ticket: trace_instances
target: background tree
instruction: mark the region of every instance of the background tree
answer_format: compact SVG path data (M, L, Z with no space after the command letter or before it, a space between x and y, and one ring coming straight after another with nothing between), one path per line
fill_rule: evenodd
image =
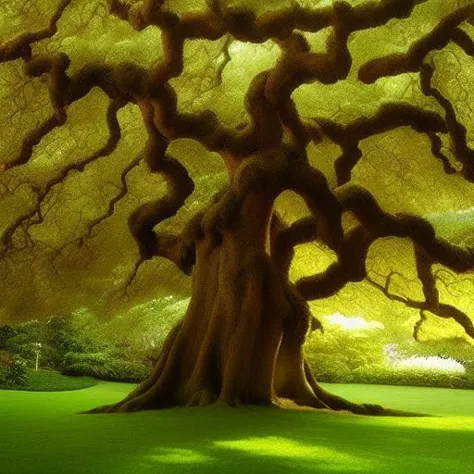
M181 276L171 278L170 264L192 277L191 300L185 318L169 333L152 376L122 402L98 411L123 411L187 404L228 403L291 404L379 413L380 407L356 405L327 393L315 382L301 349L308 330L319 326L307 301L321 302L351 288L352 305L360 282L362 297L371 298L377 292L420 313L414 328L415 338L431 316L452 320L466 335L474 336L470 312L474 255L472 234L445 232L435 221L441 213L471 210L474 194L474 163L472 147L473 1L404 0L360 1L176 1L18 1L3 4L0 57L2 72L1 227L2 318L15 320L86 305L101 312L171 291L187 291ZM299 266L291 267L301 245L309 243ZM155 256L168 260L169 266L154 266ZM297 275L311 266L312 276ZM138 245L137 257L130 234Z

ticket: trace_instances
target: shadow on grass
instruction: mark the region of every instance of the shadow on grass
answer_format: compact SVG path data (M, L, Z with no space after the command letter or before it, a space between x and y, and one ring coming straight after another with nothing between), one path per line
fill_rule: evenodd
M474 465L474 454L471 448L474 441L474 417L420 418L364 417L352 415L289 411L251 407L233 409L221 407L187 408L126 414L78 415L72 414L99 403L107 403L116 399L118 390L107 392L105 387L100 385L88 390L66 394L29 394L29 401L23 396L18 405L6 403L7 412L0 412L0 423L9 435L0 439L0 473L40 472L45 474L54 472L83 473L139 473L143 472L172 473L260 473L309 472L417 473L470 472L470 466Z

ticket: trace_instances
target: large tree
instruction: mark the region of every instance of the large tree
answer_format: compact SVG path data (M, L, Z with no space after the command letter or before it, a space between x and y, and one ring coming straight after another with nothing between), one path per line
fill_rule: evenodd
M324 300L360 283L419 313L415 337L429 315L451 320L473 338L474 327L462 298L442 299L442 285L451 295L457 275L464 274L464 289L471 288L474 253L472 237L462 244L439 235L426 215L469 210L474 201L473 108L474 0L255 1L251 0L92 0L10 0L1 4L0 51L2 120L0 211L4 319L28 318L86 304L103 308L128 299L134 285L162 295L182 280L170 277L169 267L149 267L158 258L167 260L192 280L188 311L166 339L151 377L121 402L97 411L126 411L183 405L203 405L215 402L344 409L359 413L383 413L380 407L354 404L326 392L315 380L304 357L303 346L308 330L319 326L307 302ZM290 279L295 250L314 241L320 257L305 258L304 270L311 264L315 275ZM414 270L415 284L395 268L386 269L387 254L378 243L398 242L396 257ZM125 221L139 248L137 256L123 227Z

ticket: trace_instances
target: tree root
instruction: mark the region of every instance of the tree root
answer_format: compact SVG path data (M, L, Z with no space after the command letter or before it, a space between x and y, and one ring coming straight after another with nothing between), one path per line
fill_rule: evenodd
M123 413L180 406L199 407L216 404L233 407L244 405L266 406L304 410L320 410L369 415L400 415L378 405L354 403L327 392L317 383L303 354L303 345L309 326L311 315L307 304L281 274L267 254L259 248L252 248L252 239L245 244L250 229L238 228L223 237L217 245L210 234L197 245L197 263L193 273L193 294L185 318L174 327L166 339L151 376L120 402L95 408L85 413Z

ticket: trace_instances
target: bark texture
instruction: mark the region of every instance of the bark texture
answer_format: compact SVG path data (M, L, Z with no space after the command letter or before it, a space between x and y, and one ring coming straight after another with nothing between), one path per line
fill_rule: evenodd
M332 395L318 385L304 359L303 346L312 318L307 304L288 281L287 273L278 267L272 254L272 220L277 219L272 211L273 201L269 192L253 193L247 196L238 215L229 216L226 223L217 227L217 216L231 213L230 191L218 200L200 219L196 233L195 263L192 275L193 285L192 297L185 317L169 334L162 349L151 377L119 403L94 409L93 413L124 412L180 406L201 406L219 402L232 407L244 404L290 407L302 406L323 409L347 410L362 414L379 414L386 413L381 407L373 405L358 405Z

